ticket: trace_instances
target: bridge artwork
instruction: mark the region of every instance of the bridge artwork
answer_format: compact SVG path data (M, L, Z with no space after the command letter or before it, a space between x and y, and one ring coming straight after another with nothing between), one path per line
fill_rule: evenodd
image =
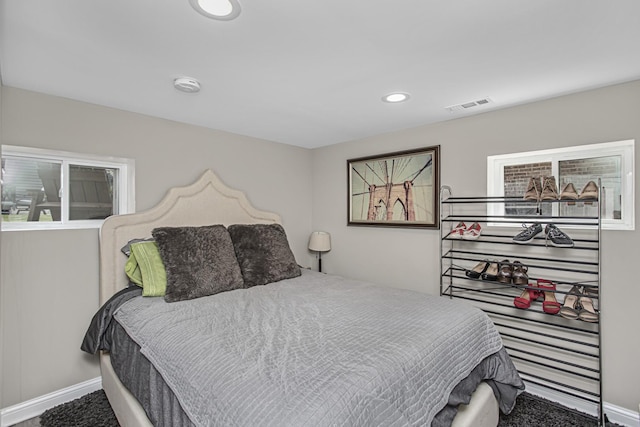
M439 146L421 149L387 154L378 156L348 160L349 202L349 225L365 225L438 227L438 206L437 197L439 185Z

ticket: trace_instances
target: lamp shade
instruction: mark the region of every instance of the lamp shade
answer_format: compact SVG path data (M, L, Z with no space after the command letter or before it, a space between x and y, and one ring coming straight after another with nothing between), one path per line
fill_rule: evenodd
M311 234L309 241L309 245L308 246L309 250L321 252L329 251L331 248L331 238L329 233L321 231L316 231Z

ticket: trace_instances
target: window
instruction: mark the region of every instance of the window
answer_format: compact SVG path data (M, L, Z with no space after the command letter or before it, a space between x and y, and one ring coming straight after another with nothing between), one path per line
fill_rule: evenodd
M487 194L490 196L522 198L526 191L530 177L555 176L559 194L567 184L573 184L578 194L589 181L600 182L602 198L602 229L634 230L634 140L596 144L503 155L489 156L487 165L488 175ZM489 215L503 215L512 216L537 214L541 208L544 215L581 216L597 216L598 204L586 201L573 203L554 204L538 204L534 202L530 204L492 204L488 206Z
M133 185L134 163L131 159L95 156L48 150L2 145L2 231L21 230L99 227L106 217L134 211Z

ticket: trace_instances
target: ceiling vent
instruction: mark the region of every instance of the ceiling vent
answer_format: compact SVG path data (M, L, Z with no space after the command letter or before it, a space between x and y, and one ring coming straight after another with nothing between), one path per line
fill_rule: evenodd
M467 102L459 104L446 107L445 108L451 112L467 110L492 103L492 99L488 98L489 97L481 99Z

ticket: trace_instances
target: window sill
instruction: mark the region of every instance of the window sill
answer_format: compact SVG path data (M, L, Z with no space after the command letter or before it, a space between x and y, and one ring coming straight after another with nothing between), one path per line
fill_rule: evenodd
M91 220L81 221L80 220L61 224L63 223L57 223L17 222L2 222L1 230L2 232L23 231L36 231L57 230L80 229L99 229L104 221L102 220Z

